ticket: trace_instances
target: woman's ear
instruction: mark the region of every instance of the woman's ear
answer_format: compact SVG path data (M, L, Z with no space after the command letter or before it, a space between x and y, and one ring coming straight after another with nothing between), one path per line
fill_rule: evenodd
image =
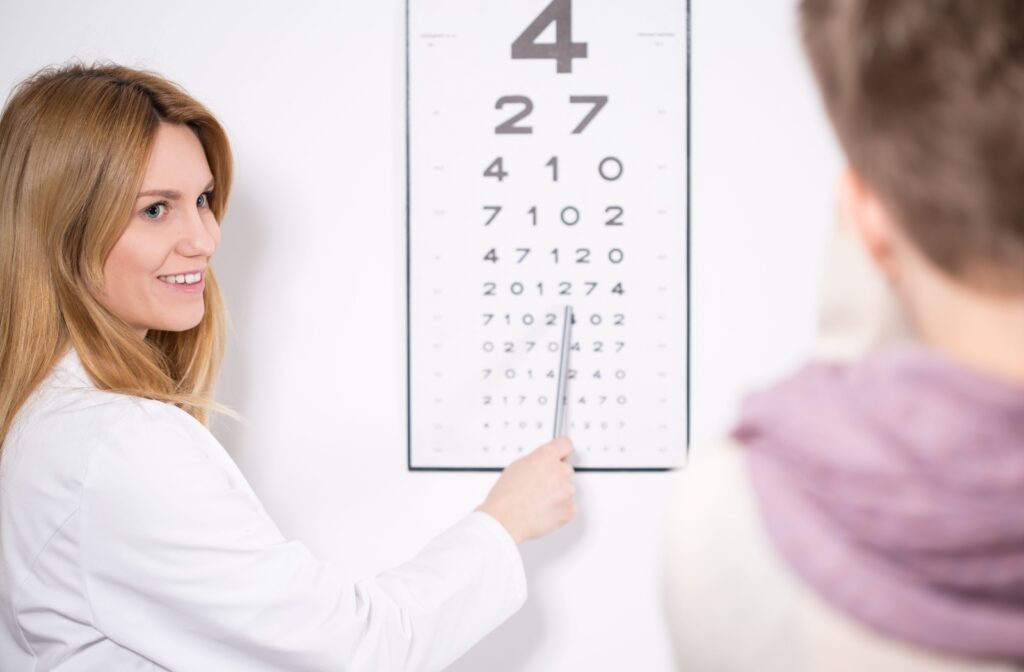
M874 192L860 177L852 167L847 167L841 178L839 192L840 223L849 229L865 248L876 265L891 283L896 285L899 278L897 256L898 233L889 212Z

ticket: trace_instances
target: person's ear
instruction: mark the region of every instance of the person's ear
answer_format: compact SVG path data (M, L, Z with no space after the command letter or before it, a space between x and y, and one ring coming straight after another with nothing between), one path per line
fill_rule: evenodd
M892 284L896 284L898 277L896 258L897 233L894 222L887 209L871 188L860 177L852 167L847 167L841 178L839 192L839 206L841 223L851 231L861 242L876 265Z

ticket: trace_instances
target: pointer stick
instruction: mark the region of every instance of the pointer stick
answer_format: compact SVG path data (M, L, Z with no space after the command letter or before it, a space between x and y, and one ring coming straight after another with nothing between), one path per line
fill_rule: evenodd
M553 431L553 439L564 435L565 401L567 390L568 363L571 344L571 333L573 318L573 310L571 305L566 305L564 315L556 400L555 401L555 415Z

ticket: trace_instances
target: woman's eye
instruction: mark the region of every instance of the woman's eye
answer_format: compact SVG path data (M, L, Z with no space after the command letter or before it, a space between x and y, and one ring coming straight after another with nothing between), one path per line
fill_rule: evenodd
M197 207L202 208L209 207L210 201L212 197L212 192L205 192L199 196L197 200Z
M145 217L153 220L160 219L166 211L167 207L165 203L158 203L149 206L142 211Z

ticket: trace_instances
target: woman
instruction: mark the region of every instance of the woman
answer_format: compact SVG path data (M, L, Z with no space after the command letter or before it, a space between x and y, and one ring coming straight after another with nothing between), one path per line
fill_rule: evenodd
M673 500L668 563L668 606L680 670L1002 672L1024 664L1024 190L1024 85L1024 4L1016 0L801 0L801 14L807 51L827 108L849 162L840 190L844 221L907 318L912 338L847 363L816 362L747 401L729 446L696 451ZM827 314L833 325L843 312L832 305ZM832 335L827 349L834 353L844 350Z
M211 265L233 176L228 141L218 121L180 89L155 75L123 68L71 66L41 72L18 87L0 118L0 531L1 660L4 671L39 669L100 670L414 670L442 668L515 611L526 597L525 577L516 544L561 527L574 513L568 439L543 446L506 469L482 505L426 547L414 560L365 582L353 583L333 566L316 561L302 544L284 539L224 450L206 429L223 344L223 307Z

